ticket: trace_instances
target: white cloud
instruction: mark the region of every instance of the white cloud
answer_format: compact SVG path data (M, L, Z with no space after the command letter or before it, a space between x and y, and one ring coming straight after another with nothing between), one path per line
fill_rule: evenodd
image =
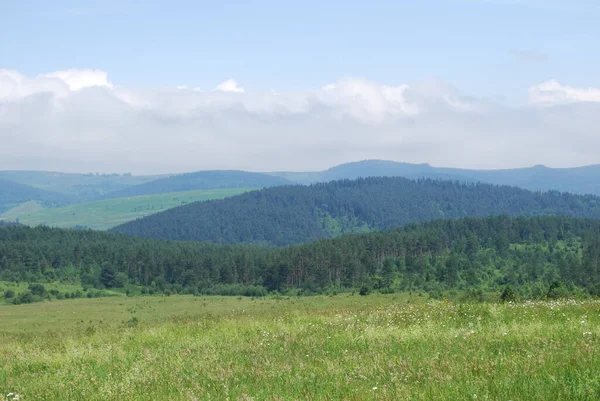
M90 87L99 86L111 88L113 87L112 83L108 81L107 74L106 72L99 70L80 70L70 69L72 70L59 71L52 73L42 75L45 77L52 78L56 78L61 80L68 85L69 89L74 91Z
M98 70L73 70L59 71L34 77L27 77L15 71L0 69L0 100L10 100L21 99L34 94L48 92L56 96L65 96L74 91L97 86L109 88L114 86L108 81L106 72Z
M192 171L201 169L294 170L315 170L351 160L379 158L410 162L428 162L435 165L483 168L509 167L540 164L562 166L600 163L598 152L600 145L600 97L598 89L571 88L552 81L530 88L531 105L509 108L467 95L443 81L428 81L396 85L384 85L363 79L344 79L317 89L294 92L267 91L262 93L230 91L240 86L234 82L227 85L228 90L202 90L185 86L159 89L131 89L110 83L106 72L92 70L60 72L31 77L12 71L0 70L0 169L41 169L46 170L151 173ZM555 107L537 107L549 104Z
M529 91L530 101L535 104L563 104L581 102L600 102L600 88L579 88L562 85L557 80L551 80L531 87Z
M229 79L219 84L219 85L214 89L218 91L229 92L241 93L245 92L243 88L239 86L237 82L233 79Z

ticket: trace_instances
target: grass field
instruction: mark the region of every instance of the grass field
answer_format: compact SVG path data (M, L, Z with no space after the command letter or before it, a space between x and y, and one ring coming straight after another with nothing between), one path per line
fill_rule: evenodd
M104 230L132 220L191 202L214 199L220 199L252 190L251 188L235 188L230 189L200 190L114 199L78 204L57 208L45 208L41 209L30 202L8 211L0 215L0 219L8 221L14 221L18 218L20 223L33 226L42 224L52 226L66 228L78 226L86 226L93 229Z
M600 301L560 301L517 304L459 304L405 295L372 295L364 297L346 294L329 297L262 299L188 296L86 299L16 306L0 306L0 392L20 394L20 400L511 400L600 400Z

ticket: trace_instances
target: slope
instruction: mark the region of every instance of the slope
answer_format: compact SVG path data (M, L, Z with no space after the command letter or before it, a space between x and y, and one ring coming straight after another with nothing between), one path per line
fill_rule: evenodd
M75 202L84 202L95 200L109 192L123 189L127 187L140 184L164 177L165 176L133 176L130 174L86 174L68 173L45 171L0 171L0 178L7 179L22 184L49 191L60 193L71 196Z
M258 188L289 184L289 182L283 178L261 173L255 173L243 171L232 171L217 170L213 171L202 171L171 176L134 186L107 194L104 198L107 199L145 195L208 189L241 188Z
M60 194L43 190L26 185L14 182L6 179L0 178L0 213L25 202L32 201L37 201L46 206L51 206L64 205L72 202L72 198L67 195Z
M600 218L600 198L593 196L582 196L556 192L536 193L513 187L504 187L485 184L467 184L449 181L427 180L414 181L399 177L376 177L363 179L335 181L304 186L291 186L270 188L241 195L224 200L196 203L172 209L115 227L114 231L129 235L178 240L210 241L220 243L265 243L279 246L300 243L357 231L383 230L409 223L444 218L452 218L501 214L530 216L552 214L581 217Z
M192 202L214 199L220 199L246 192L253 188L232 188L230 189L201 190L142 196L112 199L76 204L55 208L44 208L30 212L19 208L9 210L2 215L3 219L10 221L18 221L22 224L33 226L42 225L65 228L82 227L101 230L105 230L120 224Z

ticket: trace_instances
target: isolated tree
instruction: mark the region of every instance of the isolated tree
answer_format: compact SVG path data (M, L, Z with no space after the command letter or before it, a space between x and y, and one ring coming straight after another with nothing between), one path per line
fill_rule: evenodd
M112 288L116 287L116 272L113 266L108 263L104 263L100 275L100 283L107 288Z

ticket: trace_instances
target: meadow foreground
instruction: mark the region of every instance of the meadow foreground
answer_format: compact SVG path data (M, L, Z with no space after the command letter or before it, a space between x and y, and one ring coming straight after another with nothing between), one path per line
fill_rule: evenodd
M443 301L427 301L415 295L377 295L363 296L345 294L329 297L251 299L247 298L174 296L68 300L16 306L0 306L0 398L28 400L435 400L600 400L600 301L553 301L516 304L461 304Z

